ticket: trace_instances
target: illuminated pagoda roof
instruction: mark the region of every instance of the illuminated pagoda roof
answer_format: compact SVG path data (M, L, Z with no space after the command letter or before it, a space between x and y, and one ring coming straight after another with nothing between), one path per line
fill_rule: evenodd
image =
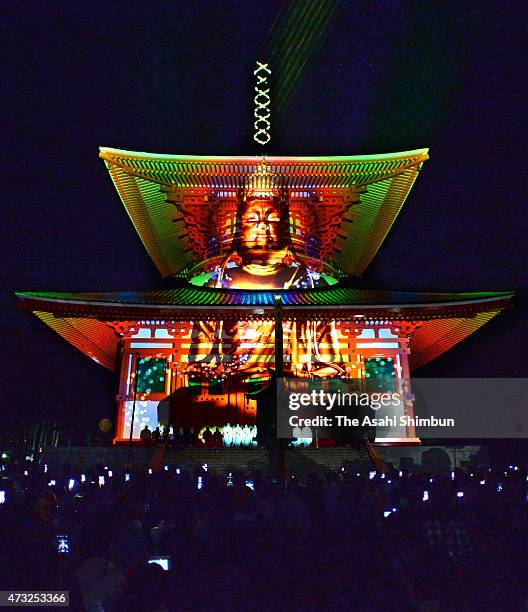
M105 367L113 370L122 324L163 325L172 322L233 319L246 320L274 319L275 295L280 295L285 319L333 320L360 325L398 324L409 338L411 368L419 368L461 341L510 305L512 292L426 293L371 291L333 283L346 276L360 276L379 249L403 205L429 152L425 149L382 155L323 157L237 157L160 155L103 148L99 150L116 188L144 246L163 276L179 278L178 288L138 292L89 293L17 292L21 307L29 310L74 346ZM238 199L252 190L271 188L288 192L290 242L299 256L311 239L317 240L318 271L331 286L309 289L225 289L199 286L232 249Z
M275 295L281 295L284 318L323 318L326 310L331 311L331 319L379 323L385 321L399 321L419 324L410 336L410 363L413 370L424 365L468 336L510 305L512 292L422 293L375 291L344 287L333 287L308 291L245 291L183 287L178 289L139 292L83 293L21 292L17 294L23 308L30 310L66 340L97 362L110 369L114 368L115 352L119 337L107 323L118 321L145 321L151 323L194 319L199 312L200 319L252 319L273 318Z
M209 260L211 255L207 240L210 235L211 213L236 201L237 190L245 188L264 163L270 175L275 176L281 188L288 190L293 205L302 208L302 201L309 199L317 206L315 225L309 228L309 234L320 237L320 258L340 274L360 276L377 252L401 209L428 154L428 149L378 155L302 157L253 157L166 155L135 152L103 147L99 150L123 203L147 251L162 275L188 278L199 263Z

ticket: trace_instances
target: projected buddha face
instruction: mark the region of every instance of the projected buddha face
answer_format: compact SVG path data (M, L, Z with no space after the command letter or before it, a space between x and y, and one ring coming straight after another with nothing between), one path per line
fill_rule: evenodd
M281 219L278 204L273 198L249 199L241 216L241 237L243 246L249 250L268 250L275 249L280 247L279 231L279 226Z

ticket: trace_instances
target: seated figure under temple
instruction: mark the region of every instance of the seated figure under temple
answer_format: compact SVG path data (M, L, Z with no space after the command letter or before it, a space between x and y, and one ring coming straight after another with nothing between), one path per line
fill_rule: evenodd
M217 289L260 290L272 289L293 290L311 289L329 285L323 275L310 267L295 252L290 235L288 201L286 195L277 190L260 191L248 190L238 201L235 234L229 251L219 266L215 269L206 285ZM274 366L274 323L270 321L211 322L196 321L192 332L189 363L232 374L237 373L245 378L253 376L266 376ZM327 376L346 375L346 370L340 362L340 354L334 322L284 322L285 339L296 359L285 359L285 371L291 375L302 376Z

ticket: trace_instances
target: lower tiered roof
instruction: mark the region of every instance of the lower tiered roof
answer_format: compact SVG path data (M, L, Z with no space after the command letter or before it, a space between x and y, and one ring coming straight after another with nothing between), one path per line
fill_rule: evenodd
M375 322L396 321L419 324L410 337L410 366L415 369L427 363L471 334L496 315L510 306L512 292L427 293L376 291L345 287L333 287L308 291L223 290L191 287L182 287L177 289L137 292L64 293L48 292L17 292L21 307L30 310L56 332L88 356L109 369L114 369L116 348L120 338L109 324L121 321L178 321L226 319L255 320L272 318L276 295L281 295L284 319L347 320L356 319Z

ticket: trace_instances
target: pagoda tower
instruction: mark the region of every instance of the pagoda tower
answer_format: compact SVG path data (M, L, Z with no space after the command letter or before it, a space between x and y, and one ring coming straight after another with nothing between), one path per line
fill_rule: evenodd
M102 147L100 154L134 227L162 277L173 279L173 288L140 292L88 293L18 292L21 307L30 311L80 351L100 365L116 372L119 382L114 443L125 443L130 437L133 404L137 401L132 436L136 440L144 426L156 427L159 421L182 427L252 426L256 424L256 402L252 398L275 370L274 309L278 295L282 306L285 376L328 379L335 377L364 380L388 377L396 390L409 383L411 372L444 353L511 305L511 292L417 293L356 289L353 278L360 277L381 246L429 155L427 149L380 155L325 157L232 157L147 154ZM413 427L396 428L377 441L386 444L418 444ZM409 416L414 413L411 393L400 409Z

